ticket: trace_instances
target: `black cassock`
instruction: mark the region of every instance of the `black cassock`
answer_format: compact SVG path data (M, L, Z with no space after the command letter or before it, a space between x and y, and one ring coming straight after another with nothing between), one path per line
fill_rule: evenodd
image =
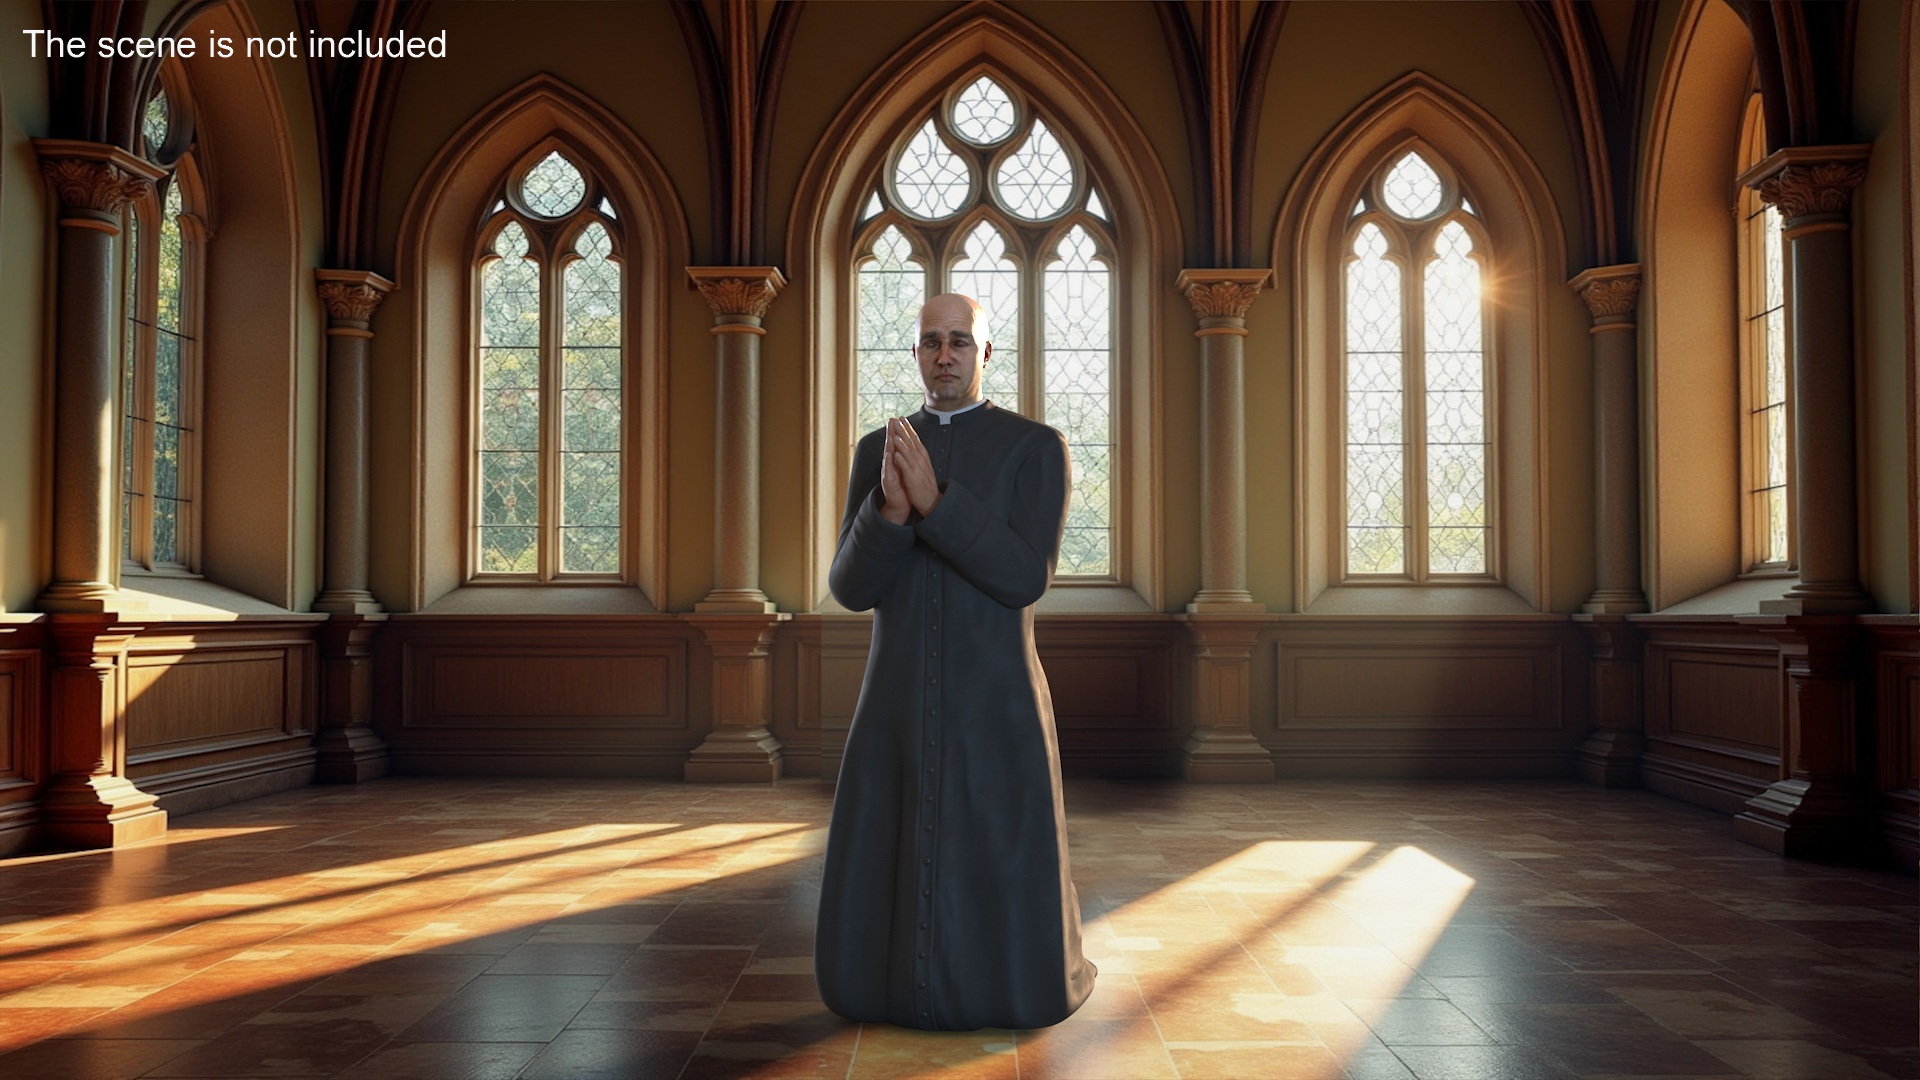
M896 526L879 515L884 428L867 434L857 447L829 586L848 610L875 609L871 651L834 795L815 944L815 973L824 1004L844 1018L932 1030L1023 1029L1051 1026L1073 1013L1093 990L1097 968L1083 957L1078 897L1071 881L1057 744L1049 689L1034 648L1032 606L1049 586L1062 537L1068 500L1068 453L1060 432L987 403L941 422L924 409L908 418L928 452L943 493L932 513Z

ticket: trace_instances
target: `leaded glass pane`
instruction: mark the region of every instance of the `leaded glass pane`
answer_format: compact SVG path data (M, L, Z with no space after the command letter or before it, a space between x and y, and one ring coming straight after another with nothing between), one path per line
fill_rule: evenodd
M580 205L586 195L586 182L579 169L556 149L530 169L521 185L521 197L528 209L545 217L561 217Z
M861 215L862 222L878 215L884 211L884 204L879 193L876 191L871 195L868 203Z
M1103 575L1112 574L1111 546L1113 479L1111 303L1110 273L1091 234L1077 224L1063 236L1045 273L1045 365L1043 419L1066 437L1072 466L1070 505L1057 570L1060 574Z
M619 566L621 442L621 267L611 259L612 243L606 230L596 222L583 231L576 248L581 257L568 265L565 277L565 342L561 396L561 572L617 573Z
M180 505L177 500L155 496L153 503L153 521L154 529L152 559L153 564L180 562L179 543L179 517Z
M1052 216L1068 206L1073 194L1074 176L1071 160L1064 149L1042 120L1036 119L1028 136L1015 152L1002 161L996 175L996 188L1001 201L1015 215L1031 220L1039 220Z
M1104 220L1109 220L1110 217L1097 191L1090 190L1086 208L1087 212Z
M611 219L617 219L617 213L615 207L608 198L602 197L597 204L597 208L600 213Z
M1356 231L1346 273L1346 382L1345 511L1347 570L1353 574L1405 573L1404 454L1404 394L1401 269L1386 257L1390 248L1384 230L1369 222Z
M971 173L968 165L941 140L932 119L928 119L903 149L895 165L894 187L904 207L922 218L937 219L949 216L965 204L971 185Z
M1006 255L1004 238L990 223L980 221L967 236L964 257L953 266L949 281L950 290L973 297L985 307L988 315L987 338L994 347L983 378L983 395L1018 411L1019 320L1019 266Z
M1784 301L1784 273L1782 227L1782 218L1777 208L1769 203L1763 211L1765 243L1764 265L1765 283L1765 306L1768 310L1783 306Z
M133 558L133 515L139 475L136 465L138 427L144 414L138 381L139 303L139 219L137 211L129 207L124 216L126 244L125 254L123 359L121 399L123 415L121 456L122 462L121 544L123 558Z
M1439 175L1417 152L1409 151L1398 160L1387 173L1382 185L1382 193L1387 209L1403 218L1414 219L1427 217L1440 208L1442 185Z
M963 139L981 146L990 146L1007 138L1014 129L1016 113L1012 100L1002 87L983 74L966 88L956 99L952 119L954 129Z
M882 427L889 417L908 415L919 408L925 395L911 351L917 335L918 312L926 297L925 269L912 258L912 246L898 229L889 225L873 243L873 258L861 266L858 276L858 305L855 437Z
M1424 279L1427 478L1429 570L1434 574L1483 573L1487 571L1485 529L1487 523L1485 384L1479 263L1472 257L1473 243L1469 231L1456 221L1444 225L1435 237L1434 257L1426 266Z
M480 571L486 573L534 573L538 571L540 401L540 308L538 263L527 257L528 240L518 223L508 223L497 236L493 249L498 258L487 260L481 271L479 443L480 499Z
M182 301L183 240L179 220L183 210L179 178L175 177L166 183L160 226L160 241L157 263L158 289L156 323L160 328L178 333L181 329Z
M146 105L142 120L142 134L148 156L152 157L160 153L166 145L171 122L170 106L164 90L155 93Z
M1788 558L1788 535L1787 492L1784 486L1766 490L1767 536L1768 550L1763 560L1769 562L1785 562Z

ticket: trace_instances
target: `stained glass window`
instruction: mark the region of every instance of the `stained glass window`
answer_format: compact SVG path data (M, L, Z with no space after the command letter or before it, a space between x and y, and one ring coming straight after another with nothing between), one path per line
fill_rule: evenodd
M1348 576L1425 580L1435 577L1488 575L1492 569L1487 406L1488 373L1482 283L1486 244L1460 193L1437 165L1411 149L1389 163L1356 205L1349 227L1344 286L1345 569Z
M853 424L848 445L890 418L920 409L925 394L912 353L918 309L929 295L955 291L975 298L986 309L992 353L982 377L982 394L997 405L1044 421L1067 436L1073 471L1070 510L1057 571L1062 578L1112 578L1115 574L1114 537L1119 458L1115 432L1116 373L1113 334L1113 226L1072 146L1013 86L994 75L977 75L951 89L947 99L914 127L883 168L889 182L863 206L855 241L855 363Z
M514 198L495 208L483 232L492 238L481 254L474 282L478 314L473 568L475 574L543 580L582 575L616 578L623 573L625 336L623 274L614 204L570 158L555 149L515 180ZM515 204L538 215L522 216Z
M134 202L123 212L120 249L124 320L121 337L120 548L124 566L139 570L189 571L193 565L194 420L198 357L195 305L201 268L199 213L190 193L194 146L187 146L149 195ZM141 138L149 157L165 148L177 118L165 92L157 89L142 112Z
M1749 188L1741 193L1742 230L1738 245L1744 280L1742 306L1747 328L1745 336L1748 438L1745 465L1748 495L1748 564L1754 568L1788 567L1793 560L1790 539L1789 353L1785 323L1786 264L1783 255L1782 220L1777 208L1763 201ZM1763 122L1757 94L1749 107L1742 143L1742 169L1754 165L1764 154Z

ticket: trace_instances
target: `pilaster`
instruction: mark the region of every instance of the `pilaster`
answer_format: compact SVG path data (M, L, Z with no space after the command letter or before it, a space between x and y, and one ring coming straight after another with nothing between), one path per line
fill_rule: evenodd
M1260 291L1272 283L1272 271L1260 269L1184 269L1175 284L1189 302L1196 318L1201 378L1201 515L1202 549L1201 588L1186 608L1191 613L1259 613L1266 608L1254 600L1246 586L1246 495L1244 362L1247 312Z
M689 782L771 782L780 778L783 769L781 744L767 729L770 720L771 646L776 628L792 616L782 613L701 613L682 617L701 630L712 656L712 732L692 752L684 767L684 779Z
M156 806L156 797L141 790L126 777L127 733L125 723L123 660L134 633L108 614L50 614L48 634L52 644L50 778L40 803L50 842L61 848L114 848L166 834L168 816Z
M316 611L362 615L382 610L368 589L370 539L369 366L372 337L370 321L381 300L395 288L392 282L370 271L315 270L316 287L328 313L326 385L327 405L325 440L323 589L312 605Z
M1859 740L1858 656L1863 652L1860 626L1845 616L1799 616L1760 621L1760 628L1781 643L1786 673L1786 722L1782 740L1782 777L1747 803L1747 809L1735 817L1735 835L1746 842L1789 857L1837 857L1860 854L1877 832L1862 770Z
M385 614L334 613L319 629L322 722L316 737L316 780L323 783L356 783L386 775L389 769L387 746L373 731L372 684L372 652L375 635L387 623Z
M1640 787L1640 762L1645 745L1642 700L1642 636L1624 616L1608 614L1575 615L1573 619L1588 638L1590 665L1589 702L1592 732L1574 751L1575 772L1581 779L1608 788Z
M690 286L698 290L713 311L716 367L715 504L714 586L694 610L704 613L772 613L776 607L759 587L760 441L759 339L766 333L762 321L771 302L786 282L777 267L688 267Z
M1738 178L1781 212L1787 260L1791 268L1787 321L1792 336L1794 529L1800 580L1782 600L1762 602L1763 613L1813 615L1862 613L1872 609L1872 599L1859 582L1859 527L1856 482L1853 261L1850 231L1852 191L1865 179L1869 146L1783 147Z
M1183 749L1183 776L1191 783L1271 783L1275 774L1271 753L1251 734L1251 656L1260 632L1277 622L1277 616L1254 612L1239 614L1193 614L1185 617L1191 652L1191 679L1194 728Z

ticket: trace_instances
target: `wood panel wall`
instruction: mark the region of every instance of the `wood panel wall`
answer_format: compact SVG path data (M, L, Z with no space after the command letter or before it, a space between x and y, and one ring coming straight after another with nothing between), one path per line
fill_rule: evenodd
M1652 618L1636 622L1644 637L1643 660L1646 749L1642 759L1643 783L1653 790L1733 815L1781 775L1781 750L1785 730L1784 667L1777 643L1756 629L1734 620L1690 621Z
M47 689L43 629L37 622L0 621L0 856L10 855L32 844L38 817L37 799L45 778Z

